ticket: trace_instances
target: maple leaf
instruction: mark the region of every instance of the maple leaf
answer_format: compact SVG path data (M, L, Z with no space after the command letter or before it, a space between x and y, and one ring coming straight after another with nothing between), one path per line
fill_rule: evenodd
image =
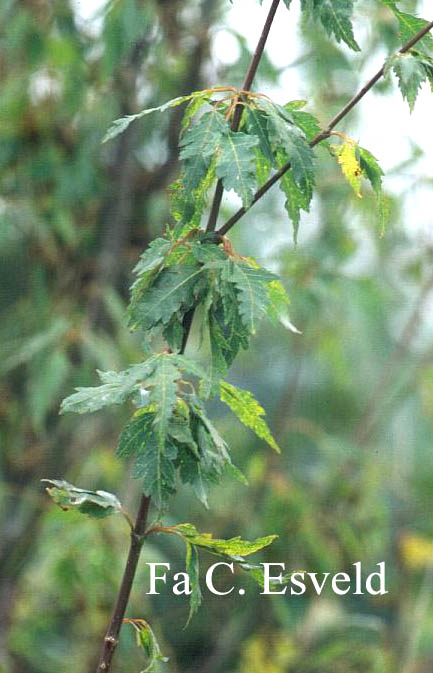
M351 19L352 19L354 0L301 0L301 7L309 16L320 21L328 34L333 35L338 42L343 41L354 51L361 51L354 37Z
M197 122L188 127L181 139L180 144L181 149L180 154L180 158L184 163L185 171L183 174L183 182L186 189L193 189L198 187L208 171L212 156L215 154L223 139L227 137L230 132L230 127L224 116L214 108L203 114Z
M358 197L361 198L361 192L360 192L362 177L362 170L358 159L357 152L358 147L356 142L348 137L344 136L344 141L342 145L332 145L331 148L336 157L341 168L342 172Z
M263 418L265 411L250 392L235 387L225 381L221 381L220 386L220 397L222 402L226 403L233 412L244 425L249 428L260 438L267 442L270 447L280 453L280 449L273 437L267 424Z
M216 163L216 176L221 179L226 190L232 189L241 197L243 205L247 207L251 204L256 186L255 173L255 165L254 156L252 149L259 144L259 140L257 137L248 135L240 132L232 132L220 137L220 143Z

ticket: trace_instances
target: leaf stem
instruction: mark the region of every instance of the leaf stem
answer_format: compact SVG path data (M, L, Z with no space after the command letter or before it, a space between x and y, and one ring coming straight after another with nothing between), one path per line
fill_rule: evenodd
M247 93L249 92L260 62L271 27L279 4L280 0L273 0L261 34L255 50L250 62L242 87L242 92ZM206 230L208 232L215 230L224 190L221 178L217 183L213 201ZM231 127L233 131L237 131L240 124L243 109L243 105L240 101L236 106L234 112Z
M373 87L382 77L385 74L386 66L385 62L382 67L376 73L362 88L330 121L325 130L316 135L308 145L312 148L331 135L333 129L360 101ZM291 167L291 162L287 162L255 193L250 208L267 193L267 192ZM433 21L431 21L400 49L396 54L401 54L406 53L433 28ZM243 216L247 212L247 208L242 207L216 232L221 235L226 235L230 230Z

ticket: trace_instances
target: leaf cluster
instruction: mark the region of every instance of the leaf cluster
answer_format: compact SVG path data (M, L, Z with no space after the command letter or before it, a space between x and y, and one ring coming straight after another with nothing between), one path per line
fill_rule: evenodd
M166 352L150 357L142 363L120 373L108 372L100 373L102 385L94 388L82 388L65 400L62 407L63 412L74 411L80 413L97 410L130 398L137 409L121 434L118 443L117 454L119 458L133 459L133 476L142 480L144 494L152 497L159 510L164 510L170 495L175 493L178 480L191 485L196 495L203 504L208 506L208 485L218 483L225 472L245 484L245 478L232 463L228 447L209 418L202 400L191 382L184 379L188 375L199 379L198 388L205 389L209 382L209 376L198 364L181 354ZM237 389L224 382L221 386L221 397L244 424L272 446L278 448L263 417L264 411L251 394Z

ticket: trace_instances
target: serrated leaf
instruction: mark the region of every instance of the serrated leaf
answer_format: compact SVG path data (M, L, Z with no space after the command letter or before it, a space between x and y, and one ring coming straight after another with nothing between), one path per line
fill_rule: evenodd
M220 400L227 404L232 411L243 424L250 429L260 438L267 442L269 446L278 452L282 452L272 435L268 426L264 419L265 411L253 396L251 392L239 389L225 381L220 381Z
M267 311L269 316L274 322L278 322L287 317L288 308L290 301L286 291L281 281L276 279L268 283L267 288L269 303Z
M319 122L314 115L303 110L307 103L305 100L294 100L289 102L283 107L289 111L292 116L294 122L303 132L307 140L311 141L321 130Z
M185 170L183 174L183 182L186 190L196 189L207 174L212 158L216 153L223 140L230 132L229 124L223 115L214 108L201 116L198 122L188 127L180 142L180 158L184 162Z
M133 466L132 477L142 480L143 490L146 496L150 496L158 510L161 511L165 508L169 496L175 493L176 489L176 472L174 462L177 455L177 451L175 445L167 440L162 444L158 439L154 432L149 432L147 424L143 426L143 440L141 444L136 446L135 451L137 455Z
M177 383L182 375L171 354L161 354L155 360L155 367L146 380L146 387L149 388L148 406L138 411L120 435L117 453L119 457L136 456L132 476L142 479L145 494L152 497L159 510L163 509L168 498L176 490L176 471L175 460L177 456L177 449L173 436L177 433L175 411L180 403L177 394Z
M270 545L278 536L274 535L265 536L252 541L243 540L240 536L225 540L213 538L212 534L199 532L193 524L183 523L163 529L166 533L178 535L182 538L186 546L186 571L189 576L192 592L190 596L190 609L187 624L198 609L202 601L202 596L199 581L199 560L197 548L200 548L217 555L237 564L242 568L246 566L250 571L253 567L245 563L245 557L257 552Z
M199 533L194 525L187 523L183 523L172 527L173 532L179 535L190 544L224 556L235 557L243 557L248 556L270 545L278 536L276 535L270 535L251 541L244 540L239 536L225 540L213 538L212 534L206 533Z
M163 263L165 258L172 246L171 241L161 237L159 237L150 242L150 243L146 250L142 253L138 262L133 270L134 274L139 277L158 268ZM133 289L139 281L138 280L132 285Z
M153 412L145 408L136 412L130 421L126 425L120 435L116 452L117 457L122 458L127 458L138 454L150 439L152 435L152 426L154 418Z
M138 388L141 381L147 377L152 370L154 362L154 358L149 358L147 361L133 366L121 372L97 372L104 384L97 387L82 387L76 388L76 392L64 399L61 404L60 411L61 414L72 412L81 414L95 412L105 407L123 403Z
M201 365L195 361L187 357L182 354L172 354L171 360L181 369L194 376L200 379L204 379L208 377L205 370Z
M179 455L180 474L183 482L191 484L199 500L208 508L208 486L219 482L226 468L234 478L240 479L240 473L231 462L227 446L208 418L204 408L196 396L192 394L187 400L190 406L190 427L195 439L198 451L185 450L182 446Z
M197 97L200 99L205 94L200 91L185 96L181 96L171 100L157 107L145 109L136 114L130 115L114 120L103 138L102 143L104 143L114 138L125 131L133 121L135 121L145 116L154 112L162 112L166 110L177 106L185 102Z
M410 110L412 113L416 99L422 83L427 79L427 73L421 61L413 53L397 53L388 62L388 67L392 67L397 77L399 86L404 99L408 102Z
M334 36L337 42L344 41L353 51L361 51L354 37L352 25L352 19L354 0L301 0L301 8L312 18L320 21L328 34Z
M199 559L197 549L185 537L184 539L186 546L186 559L185 563L186 567L186 571L189 577L191 587L189 615L186 624L187 627L192 617L197 611L201 604L202 600L202 595L199 582Z
M207 203L207 196L210 188L214 182L215 178L215 159L212 158L206 172L196 189L187 189L185 183L185 176L183 172L181 176L172 186L171 212L176 222L172 234L173 240L179 240L187 235L192 230L199 227L202 215Z
M158 275L154 283L143 292L136 300L130 311L130 325L132 329L140 328L147 331L158 324L167 325L174 314L181 309L186 312L195 302L195 291L199 288L198 278L203 272L203 267L196 265L176 265L176 266L163 269Z
M151 379L146 383L152 387L149 402L156 405L155 417L153 425L157 436L159 446L163 449L168 431L169 422L172 417L177 401L177 383L181 375L174 358L167 354L163 354L158 360Z
M78 488L64 480L43 479L42 481L52 485L46 489L48 493L55 503L63 510L76 510L93 518L103 518L112 514L122 513L122 508L121 503L115 495L101 490L94 491Z
M379 165L377 160L369 151L364 148L358 147L359 151L360 163L363 175L368 179L375 193L378 207L379 220L381 232L384 232L389 216L389 208L388 203L382 191L382 180L383 172Z
M287 160L291 162L291 170L295 181L310 202L313 191L315 179L314 174L314 154L307 142L304 132L294 124L293 112L283 107L266 100L262 100L260 104L269 117L270 138L276 154L281 154L283 151Z
M286 210L293 224L293 238L295 245L297 243L301 211L309 212L310 208L310 202L308 197L300 187L295 182L291 171L287 171L282 177L279 182L279 186L286 198L285 203Z
M268 162L272 165L274 162L274 155L268 133L268 120L265 114L260 110L254 107L247 107L246 112L246 126L249 134L258 138L258 148Z
M361 199L361 192L362 170L358 159L357 152L358 146L352 139L345 137L342 145L332 145L331 147L333 152L337 159L343 174L351 186L357 196Z
M251 205L256 187L254 154L251 150L259 144L259 138L240 132L230 132L225 135L221 136L216 161L216 176L222 180L224 187L228 191L232 189L239 195L242 200L243 206L247 208Z
M204 407L200 400L194 395L190 395L189 398L190 404L194 412L200 419L212 439L215 449L225 460L230 460L227 444L219 434L217 430L208 417Z
M238 292L239 308L240 315L245 326L251 333L255 333L259 322L266 312L268 301L268 296L266 287L266 283L276 279L275 275L268 272L260 268L258 269L242 263L234 263L229 266L228 276L228 280L234 284Z
M400 36L402 43L406 43L427 25L427 21L421 18L400 10L393 0L382 0L382 2L390 8L398 20L399 26ZM419 41L418 45L423 46L429 50L433 50L433 39L432 34L428 33Z

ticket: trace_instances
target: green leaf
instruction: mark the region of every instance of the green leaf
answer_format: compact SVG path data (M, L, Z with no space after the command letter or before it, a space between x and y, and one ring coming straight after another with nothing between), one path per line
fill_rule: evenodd
M192 617L197 611L201 604L202 600L202 595L199 582L199 559L197 549L185 537L184 539L186 546L186 571L189 577L192 592L190 595L190 606L188 618L185 626L188 625Z
M194 376L200 379L204 379L207 378L207 374L204 368L200 364L193 360L181 354L172 354L171 360L181 369Z
M87 515L91 518L103 518L112 514L117 514L122 512L122 507L120 502L115 495L101 490L95 491L87 490L76 487L64 480L43 479L42 481L52 485L46 489L48 493L55 503L63 510L75 510Z
M158 669L158 663L167 663L169 659L163 656L154 633L149 624L144 619L125 619L124 622L132 625L136 633L137 646L143 649L148 662L147 667L140 673L155 673Z
M188 127L180 142L180 157L184 164L183 182L186 190L189 190L197 188L206 175L208 171L211 161L222 141L230 132L229 124L223 115L214 108L201 116L198 122Z
M426 20L405 12L401 11L393 0L382 0L382 2L390 8L398 20L401 42L406 43L411 39L429 23ZM418 46L422 46L429 50L433 50L433 39L432 34L428 33L419 41Z
M285 196L285 208L293 224L293 235L294 243L297 244L300 219L302 210L309 212L310 208L310 201L308 197L300 187L296 183L291 171L286 171L279 182L279 187Z
M328 34L334 36L337 42L344 41L353 51L361 51L354 37L352 25L352 19L354 0L301 0L301 8L312 18L320 21Z
M228 280L234 284L238 292L239 310L240 315L245 326L253 335L256 332L258 323L265 314L268 303L268 296L266 286L268 282L276 279L275 275L268 272L261 268L255 268L243 263L230 263L228 267Z
M283 151L286 156L286 160L290 161L294 180L310 201L313 191L315 178L314 177L314 154L307 142L304 132L295 125L292 111L288 110L265 99L262 99L259 104L268 115L269 119L269 126L270 138L275 152L281 156Z
M320 133L321 129L318 119L312 114L304 111L303 108L307 105L307 101L303 100L294 100L289 102L283 107L291 114L293 121L298 128L300 128L308 141L311 141L314 137Z
M195 440L195 446L192 451L190 445L186 451L184 447L180 447L179 456L180 475L183 482L191 484L197 497L204 505L208 508L208 486L219 482L225 469L228 469L233 477L240 479L240 474L231 462L227 446L208 418L206 412L199 399L194 394L185 398L190 407L190 428Z
M114 120L103 138L102 143L104 143L114 138L125 131L133 121L137 120L147 115L157 111L161 112L179 105L194 98L202 99L206 95L201 90L188 95L175 98L157 107L145 109L136 114L130 115Z
M412 53L408 53L402 54L400 53L395 55L388 60L387 69L392 67L398 79L398 84L404 99L408 102L411 113L414 107L417 96L422 83L427 79L427 74L422 62Z
M251 150L260 143L257 137L248 135L240 132L235 133L231 131L225 135L221 136L221 140L217 156L216 169L216 174L218 178L222 179L224 187L227 191L233 189L240 197L245 208L247 208L251 205L256 187L254 154Z
M158 445L163 451L168 430L169 422L173 415L177 400L177 382L181 376L175 360L168 354L164 354L159 357L152 377L148 382L152 389L149 401L156 406L154 423L154 427L158 441Z
M264 112L254 107L247 107L246 112L246 124L248 132L251 136L256 136L258 139L258 147L260 151L270 164L274 164L274 153L269 139L268 128L268 119Z
M288 306L290 302L289 298L283 285L280 280L274 280L268 283L267 288L269 301L268 310L268 314L271 320L275 322L280 322L288 317Z
M272 535L262 537L250 542L245 540L238 536L227 540L213 538L212 534L200 533L193 524L184 523L158 530L165 533L178 535L184 540L186 547L186 571L189 576L192 590L190 597L190 609L187 624L198 609L202 600L202 596L199 583L199 560L197 548L203 549L211 553L221 556L229 561L236 563L242 568L246 567L250 571L254 567L244 563L246 557L270 545L278 536Z
M133 272L136 276L140 276L156 269L163 263L172 246L172 242L164 238L160 237L150 242L149 246L147 248L141 255L139 261L134 268Z
M144 493L152 498L156 507L159 511L163 510L170 495L174 494L176 489L176 474L174 462L177 452L175 445L167 439L161 444L153 429L154 415L150 424L145 416L134 418L126 427L119 440L118 455L126 455L127 451L133 452L136 456L133 468L132 477L142 479Z
M167 325L174 314L181 310L185 312L195 304L198 290L202 288L197 278L203 273L203 268L198 265L176 265L176 266L163 269L156 278L153 284L137 297L130 311L130 325L132 329L140 328L144 330L148 330L158 325Z
M124 429L120 436L117 451L117 457L125 457L136 456L132 476L142 479L145 494L152 497L158 509L162 510L165 507L168 497L176 491L176 469L175 460L177 456L176 440L180 441L181 419L174 413L182 402L177 396L177 383L181 376L175 357L167 353L157 356L152 373L146 378L145 385L149 389L148 406L138 411ZM184 427L183 439L189 438Z
M119 372L97 372L104 385L96 387L82 387L76 388L76 392L64 399L61 404L60 413L74 412L80 414L94 412L108 406L121 404L140 387L140 382L147 377L152 370L154 365L154 358L150 358L142 363L132 366L126 370Z
M257 436L267 442L269 446L278 452L282 452L273 437L266 422L263 418L265 411L249 391L242 390L235 387L225 381L220 381L220 397L223 402L227 404L240 421L247 427L251 429Z
M191 189L186 187L185 183L187 179L184 171L179 179L172 184L171 189L171 212L176 222L176 224L172 232L172 236L174 240L179 240L187 235L191 230L199 227L202 215L207 203L207 197L209 190L215 179L215 159L213 158L210 162L206 172L196 188Z
M380 227L382 232L384 232L389 216L389 207L388 202L383 193L382 188L382 180L383 172L376 158L367 150L359 146L359 151L360 163L363 175L368 179L375 193L377 201Z
M202 548L208 551L225 556L234 557L244 557L252 554L270 545L278 536L276 535L270 535L251 541L244 540L239 536L225 540L213 538L212 534L206 533L199 533L194 525L187 523L183 523L172 527L173 532L179 535L191 545Z

